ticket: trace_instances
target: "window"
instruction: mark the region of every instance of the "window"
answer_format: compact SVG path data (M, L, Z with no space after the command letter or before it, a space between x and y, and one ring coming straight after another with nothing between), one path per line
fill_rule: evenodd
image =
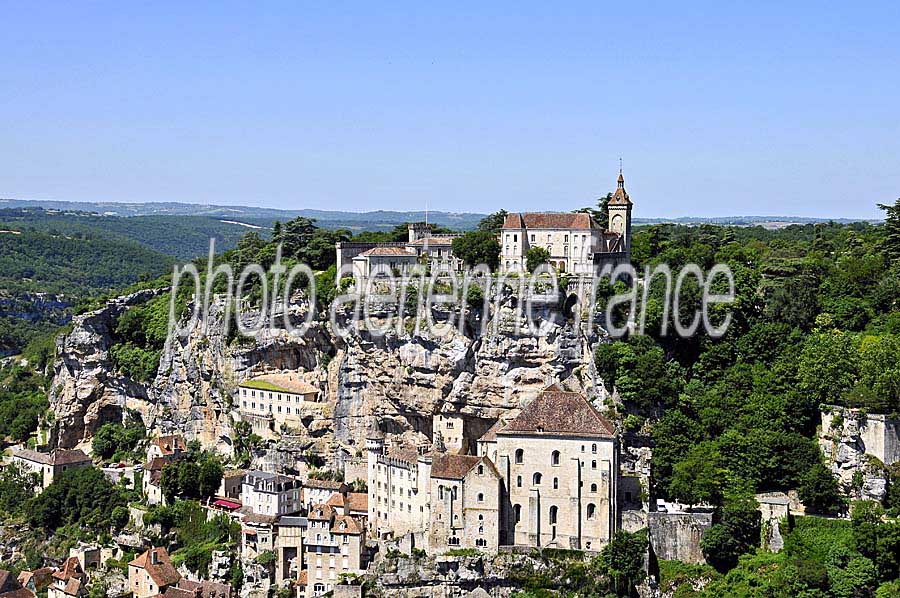
M448 538L448 545L453 546L459 546L460 542L460 541L459 537L453 536L452 536Z
M438 498L441 500L445 499L444 498L444 488L443 486L439 486L438 491Z
M519 523L521 519L521 505L515 503L514 508L514 519L515 523Z
M554 477L553 480L553 489L558 489L559 487L559 482L558 478Z
M522 487L522 476L520 475L518 476L517 477L517 487Z
M477 538L475 544L476 542L476 546L481 547L485 547L487 546L487 542L486 540L482 538Z
M483 493L479 493L477 496L477 501L480 503L484 502L484 495Z
M592 444L592 453L595 454L597 453L597 444Z
M551 464L554 466L559 466L560 464L560 452L558 451L553 451L551 457Z
M533 244L535 241L535 235L533 234L531 234L530 239L530 240Z
M477 469L477 474L479 475L483 475L484 473L484 468L480 463Z
M540 472L535 472L533 476L533 485L539 485L541 484L542 476Z
M597 492L597 485L596 483L592 483L590 486L590 492L595 493Z
M597 469L597 462L596 460L592 460L591 464L592 468L593 469Z
M516 243L517 241L517 234L514 234L513 237L513 242Z
M520 464L522 464L524 460L524 453L523 449L517 449L515 453L515 463Z
M551 506L549 512L549 523L552 525L556 525L558 516L558 506Z
M589 503L587 506L586 511L586 515L588 520L593 520L595 517L596 511L596 507L593 503Z

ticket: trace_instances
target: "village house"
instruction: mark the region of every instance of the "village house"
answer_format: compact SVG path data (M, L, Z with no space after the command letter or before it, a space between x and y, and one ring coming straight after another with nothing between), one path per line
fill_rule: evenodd
M447 454L436 454L433 458L430 475L431 485L430 523L428 527L428 550L435 553L442 553L454 548L471 548L486 552L497 552L500 538L500 525L501 477L494 465L487 457Z
M506 216L500 235L501 252L500 257L501 273L526 272L526 255L529 249L536 247L544 248L550 255L550 263L558 272L580 275L598 275L605 264L612 266L630 261L632 203L624 187L624 179L620 170L616 189L608 205L610 229L605 231L588 213L511 213Z
M146 451L146 461L149 462L156 458L171 458L181 454L187 450L186 442L183 436L179 435L158 436L151 440Z
M18 581L21 587L29 590L34 593L41 592L47 589L52 582L52 576L55 571L54 567L43 567L30 571L21 571L18 577Z
M405 274L418 264L418 254L404 247L374 247L361 253L352 259L354 273L358 276L365 278L380 275Z
M250 423L253 432L266 439L273 438L285 428L299 430L304 428L302 417L309 407L318 405L320 398L320 390L295 374L270 374L253 378L240 383L238 387L238 397L236 403L241 419Z
M169 457L155 457L144 466L142 478L142 492L148 505L165 504L166 502L165 497L162 491L162 469L169 461Z
M0 598L35 598L35 592L28 588L22 586L9 570L0 569Z
M358 519L363 522L364 526L367 524L368 514L368 494L364 493L356 493L348 492L346 493L334 492L325 504L336 509L344 507L349 515Z
M245 474L242 481L241 496L243 507L257 514L277 517L296 513L301 510L301 483L299 479L283 475L257 471L250 471Z
M173 565L166 549L162 547L155 547L144 552L128 564L128 575L129 589L135 598L148 598L164 593L167 588L178 583L181 577Z
M324 504L312 506L308 516L308 526L304 542L304 562L307 575L306 596L313 597L322 595L333 590L340 581L342 575L358 575L364 572L365 527L361 521L349 515L345 508L336 509Z
M77 557L69 557L60 569L52 574L52 580L47 589L47 598L79 598L87 594L86 587L87 577Z
M432 437L435 439L440 439L446 449L451 452L464 452L468 448L464 434L465 428L465 421L463 417L454 413L440 413L432 418Z
M59 449L49 453L43 453L28 449L18 448L13 450L11 462L20 467L23 471L37 474L38 482L35 488L36 493L41 491L51 484L56 477L63 472L74 469L92 466L92 460L80 449L69 450Z
M337 493L342 495L348 493L350 488L346 483L338 481L307 478L303 485L303 508L308 511L312 506L325 503L330 499L333 494Z

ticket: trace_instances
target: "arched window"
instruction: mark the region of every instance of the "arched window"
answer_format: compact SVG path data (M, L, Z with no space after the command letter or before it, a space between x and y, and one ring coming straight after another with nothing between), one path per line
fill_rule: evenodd
M483 493L479 493L477 496L477 499L479 503L484 502L484 495Z
M519 475L517 477L517 487L522 487L522 477L523 476Z
M515 503L514 508L514 519L515 523L519 523L521 519L521 505Z
M597 453L597 444L592 444L592 453L595 454Z
M596 512L596 508L594 504L590 502L587 506L586 511L586 515L588 520L593 520L595 516Z
M451 496L453 500L456 500L457 498L457 489L454 485L451 490Z
M483 475L484 473L484 468L480 463L477 469L477 474L479 475Z
M557 524L558 512L558 506L551 506L549 512L549 524L553 525Z
M480 521L484 521L484 516L483 514L479 514L478 516L478 520Z
M553 489L558 489L559 487L559 479L555 477L553 479Z
M441 485L439 485L438 492L438 497L441 501L442 500L444 499L444 487Z
M533 485L539 485L541 484L542 476L540 472L535 472L533 476Z
M551 457L551 464L554 466L559 466L560 464L560 452L558 451L553 451Z
M517 449L515 452L515 463L520 464L522 464L524 460L524 453L523 449Z
M597 492L597 485L596 483L592 483L590 486L590 492L595 493Z

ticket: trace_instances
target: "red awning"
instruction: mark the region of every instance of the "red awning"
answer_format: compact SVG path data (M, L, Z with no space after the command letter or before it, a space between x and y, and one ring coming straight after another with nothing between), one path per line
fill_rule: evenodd
M222 499L216 499L212 504L212 506L230 510L235 510L241 508L242 504L238 502Z

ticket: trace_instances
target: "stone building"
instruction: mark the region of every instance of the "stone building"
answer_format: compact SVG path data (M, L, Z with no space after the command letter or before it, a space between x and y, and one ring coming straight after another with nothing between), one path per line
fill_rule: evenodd
M505 526L504 544L598 550L609 541L615 530L617 515L618 444L613 427L582 395L550 386L524 407L519 415L495 432L498 470L503 478L506 496L503 515ZM486 442L483 450L490 451L490 442Z
M393 537L424 530L429 522L428 499L430 487L431 456L415 448L388 444L379 432L367 437L369 529L379 538Z
M356 276L367 277L379 270L406 272L417 264L427 264L433 272L454 272L462 269L462 262L452 254L452 240L458 235L433 235L433 226L421 222L408 224L408 240L396 242L363 242L353 241L336 243L337 265L338 269L352 265Z
M327 505L322 504L313 506L308 515L308 525L304 542L304 562L306 571L307 585L305 595L310 597L319 596L331 591L339 583L342 575L358 575L364 572L365 527L361 521L349 515L344 508L335 509Z
M616 190L609 203L610 230L604 230L588 213L514 213L508 214L501 230L500 241L501 246L500 261L500 273L526 272L526 254L530 248L539 247L547 250L550 255L550 262L559 272L581 275L596 275L605 264L614 265L630 261L631 225L632 204L624 186L624 178L620 171Z
M452 413L440 413L433 417L432 428L432 437L436 439L440 437L441 441L446 449L451 452L459 452L463 451L467 448L465 436L465 419L460 415Z
M438 454L433 457L430 480L430 522L428 528L428 550L437 553L442 553L453 548L472 548L487 552L497 552L500 536L499 530L501 491L501 477L494 465L487 457L447 454Z
M161 547L155 547L146 551L130 562L128 568L129 589L135 598L148 598L164 593L168 587L177 584L182 577L175 568L165 548Z
M37 474L38 482L34 491L41 491L51 484L55 478L64 471L91 466L93 461L80 449L69 450L59 449L49 453L42 453L34 450L18 448L13 450L11 462L20 467L23 471Z
M241 419L250 423L253 432L266 439L271 439L284 428L303 429L302 417L311 409L320 408L320 390L316 387L293 374L269 374L246 380L238 385L238 399L236 403Z

